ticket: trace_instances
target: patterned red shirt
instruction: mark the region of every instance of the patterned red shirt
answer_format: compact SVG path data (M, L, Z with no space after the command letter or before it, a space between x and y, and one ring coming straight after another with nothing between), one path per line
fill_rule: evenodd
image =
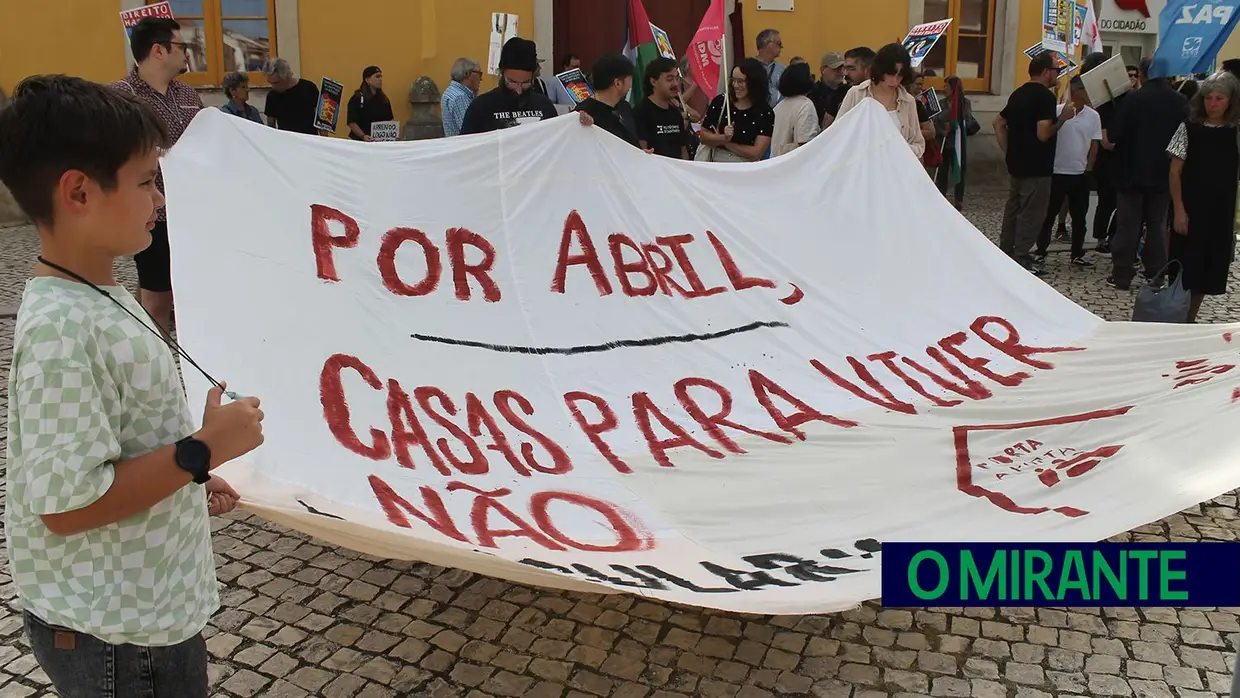
M111 87L134 95L151 107L167 129L170 139L169 147L175 144L187 128L197 112L205 107L197 91L190 86L175 79L170 82L165 93L161 94L153 89L148 83L139 76L136 67L123 79L112 83ZM157 212L157 221L167 221L166 209L162 208ZM157 186L161 193L165 191L161 172L157 177Z

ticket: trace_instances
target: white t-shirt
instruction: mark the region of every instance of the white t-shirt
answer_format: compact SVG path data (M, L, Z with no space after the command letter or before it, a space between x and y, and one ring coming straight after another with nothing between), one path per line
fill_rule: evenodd
M1101 121L1097 111L1086 105L1074 118L1064 123L1057 133L1056 150L1053 173L1064 175L1079 175L1086 171L1091 144L1095 141L1100 141L1102 137ZM1062 112L1064 105L1060 104L1057 109L1057 114Z

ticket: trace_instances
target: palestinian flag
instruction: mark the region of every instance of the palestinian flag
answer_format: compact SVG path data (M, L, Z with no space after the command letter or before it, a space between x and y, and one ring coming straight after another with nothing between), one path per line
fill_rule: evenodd
M649 63L660 56L653 30L644 6L642 0L626 0L627 9L626 16L626 38L623 54L633 62L636 68L632 88L629 97L630 104L636 108L645 97L645 68Z
M952 187L960 183L963 179L963 164L964 140L966 136L966 112L964 102L963 90L958 87L949 105L949 121L950 131L947 137L952 139L952 148L949 152L950 160L943 164L949 168L949 181Z

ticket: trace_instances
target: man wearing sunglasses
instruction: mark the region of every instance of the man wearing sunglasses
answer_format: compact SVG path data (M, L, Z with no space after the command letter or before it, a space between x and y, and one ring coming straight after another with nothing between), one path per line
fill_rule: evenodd
M150 106L168 131L168 147L174 145L204 105L195 89L175 78L187 71L190 45L184 41L179 23L172 19L148 17L140 20L132 29L129 38L130 48L136 65L125 78L112 84L114 88L136 97ZM166 208L160 208L157 213L157 223L151 234L152 241L148 247L134 256L139 282L139 301L166 333L170 329L173 304ZM155 181L160 192L165 190L161 173Z
M554 105L546 95L538 93L533 89L538 62L536 44L530 40L517 37L508 41L503 48L499 64L499 86L475 98L466 111L460 131L461 135L489 132L536 122L555 117L558 113Z

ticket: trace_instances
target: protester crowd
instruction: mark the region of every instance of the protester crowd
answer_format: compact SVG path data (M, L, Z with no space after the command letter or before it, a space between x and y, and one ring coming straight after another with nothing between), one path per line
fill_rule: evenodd
M204 106L195 90L176 79L187 65L186 44L175 20L145 18L130 33L135 69L110 87L59 75L25 80L0 116L0 179L39 229L42 254L24 293L15 333L10 388L5 530L12 576L35 657L61 696L93 695L104 682L115 695L207 696L207 652L202 632L219 603L208 517L232 510L238 494L210 470L261 445L263 415L257 398L235 396L214 379L199 428L194 427L174 355L199 368L170 335L172 303L167 226L158 159ZM1085 247L1088 192L1098 190L1095 251L1112 253L1111 286L1129 289L1140 257L1147 276L1159 274L1170 257L1193 297L1192 322L1204 295L1224 293L1235 245L1240 87L1235 63L1191 88L1151 76L1148 59L1133 70L1136 89L1095 108L1078 80L1062 103L1055 98L1058 70L1047 53L1029 61L1029 82L1013 92L994 125L1012 179L1000 247L1028 270L1041 274L1055 221L1065 204L1071 221L1072 265L1091 266ZM963 176L941 176L944 164L965 161L964 144L979 129L957 78L947 77L947 107L933 116L917 98L920 78L900 44L825 53L816 79L805 61L778 62L783 48L778 32L767 30L757 36L757 56L736 62L724 93L709 101L674 60L661 58L643 66L644 84L633 86L636 65L619 53L602 57L591 69L594 96L572 107L580 120L660 157L739 163L781 156L802 146L867 98L882 105L905 142L958 207L963 203ZM442 98L445 134L482 133L556 117L568 94L542 80L534 42L515 38L503 46L498 87L482 93L479 63L462 57ZM267 123L280 130L314 135L318 89L278 59L268 62ZM347 104L349 137L369 141L371 124L393 118L380 67L370 66ZM229 75L225 112L260 123L243 76ZM116 259L134 254L139 277L140 303L112 278ZM1091 54L1086 69L1103 60Z

